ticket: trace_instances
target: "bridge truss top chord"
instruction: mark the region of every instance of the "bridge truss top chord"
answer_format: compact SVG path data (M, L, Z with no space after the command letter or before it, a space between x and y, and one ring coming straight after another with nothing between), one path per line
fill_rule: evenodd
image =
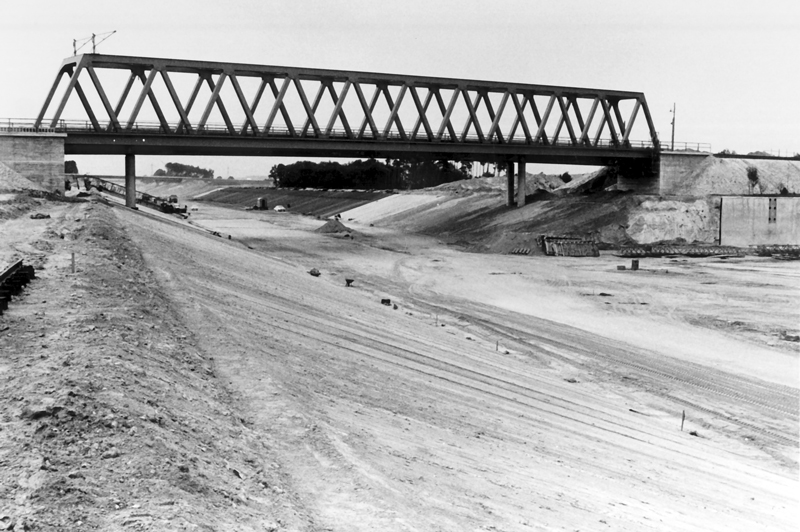
M245 153L250 145L254 153L304 153L313 145L336 156L343 153L388 154L392 152L467 155L479 159L495 155L523 157L547 149L568 153L640 157L658 148L658 139L644 94L635 92L301 68L153 58L83 54L64 60L34 125L63 130L85 145L74 153L155 153L156 147L171 143L189 153L193 141L203 139L196 149L225 154L226 138ZM84 117L77 121L62 118L74 92L78 97ZM108 95L114 83L100 80L112 70L116 76L117 100L114 105ZM52 111L51 106L65 75L68 79L66 88ZM96 93L85 90L81 77L90 79ZM647 140L632 141L635 125ZM149 149L141 138L151 138Z

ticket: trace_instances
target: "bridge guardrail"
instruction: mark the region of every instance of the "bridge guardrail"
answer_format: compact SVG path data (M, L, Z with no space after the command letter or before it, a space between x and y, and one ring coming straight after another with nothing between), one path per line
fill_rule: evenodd
M672 143L671 142L661 141L659 147L660 151L679 151L692 152L711 153L712 146L710 143L696 142L686 142L684 141Z
M35 120L15 119L0 119L0 131L56 132L63 133L76 132L98 134L90 121L60 120L55 128L41 127L35 128ZM172 131L167 135L176 136L232 136L225 124L206 124L202 129L194 127L191 133ZM522 145L526 144L572 147L576 145L567 137L558 137L545 143L539 139L529 142L522 138L500 141L495 137L490 143L499 145L503 144ZM115 133L122 135L139 134L166 134L160 124L155 122L136 122L129 128ZM261 131L258 136L292 138L290 129L282 127L271 127L265 136ZM619 146L631 149L652 149L654 144L649 140L629 140L627 144ZM403 140L403 136L397 132L391 132L385 136L374 137L368 130L362 140ZM345 130L333 129L328 135L322 138L346 140L350 138ZM608 139L598 139L596 146L579 145L583 147L606 148L615 147L614 143ZM694 146L710 148L710 144L696 143L684 143L685 147L679 149L695 151ZM463 140L467 143L486 143L476 135L467 135ZM453 140L444 138L436 143L448 144L457 143ZM235 136L256 137L249 129L246 133ZM301 138L319 139L313 133ZM667 144L661 143L660 150L670 149ZM107 124L103 133L112 133ZM412 132L406 132L406 139L410 139ZM419 141L425 143L425 138Z
M0 132L13 132L36 133L59 133L58 128L40 126L36 128L35 121L36 120L26 119L4 118L6 119L0 119Z

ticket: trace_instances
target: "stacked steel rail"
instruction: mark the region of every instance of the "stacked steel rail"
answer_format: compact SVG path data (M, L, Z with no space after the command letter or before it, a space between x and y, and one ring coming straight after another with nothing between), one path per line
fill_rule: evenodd
M4 311L8 309L8 303L12 297L18 295L24 286L31 280L35 278L34 266L24 265L22 260L19 260L0 273L0 316Z

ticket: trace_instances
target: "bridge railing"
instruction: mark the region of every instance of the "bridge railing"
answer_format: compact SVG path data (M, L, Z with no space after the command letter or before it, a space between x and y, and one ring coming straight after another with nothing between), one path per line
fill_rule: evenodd
M93 134L98 132L89 120L58 120L55 127L35 127L35 120L0 119L0 132L5 128L15 128L21 130L42 132L81 133ZM128 135L159 135L188 136L188 132L180 132L171 127L168 133L158 122L136 122L128 129L113 134ZM539 139L506 139L502 142L498 139L492 139L491 144L533 145L563 147L574 147L574 143L570 137L560 137L546 141ZM191 135L230 137L227 125L211 123L195 130ZM292 132L286 127L272 127L267 131L262 131L257 135L252 132L245 132L240 136L249 137L293 138ZM365 140L387 140L408 141L411 132L405 132L405 136L398 132L390 132L377 138L365 134ZM350 139L349 133L343 129L333 129L324 137L307 137L316 140L322 138L340 140ZM654 148L653 142L649 140L628 140L624 147L638 149ZM590 147L601 148L614 148L620 146L609 139L599 139ZM466 135L459 142L480 144L487 141L476 135ZM693 150L695 146L711 146L701 143L687 143L686 147L679 148L676 143L676 149ZM105 124L102 133L112 133L111 124ZM455 142L444 137L440 142L445 144ZM668 150L669 146L661 142L660 149Z
M55 127L36 126L36 119L2 118L0 122L0 132L53 133L97 133L94 126L89 120L71 120L61 119L55 122ZM154 122L136 122L130 129L114 134L143 135L167 135L160 123ZM574 147L571 137L560 137L556 139L551 139L546 143L539 139L528 141L524 139L506 139L505 143L516 145L532 145L562 147ZM702 152L711 152L711 144L696 142L675 142L673 151ZM195 131L193 135L218 136L229 136L227 125L211 123ZM292 138L289 128L272 127L266 132L262 132L258 135L274 138ZM637 149L645 149L654 148L651 140L629 140L626 147ZM336 140L345 140L349 138L348 132L342 129L332 129L326 138ZM618 147L610 139L599 139L593 147L604 149ZM390 132L379 140L403 140L403 136L397 132ZM479 144L483 140L476 135L466 135L462 142ZM658 147L662 151L669 151L673 149L671 143L661 142ZM168 135L187 135L187 133L180 133L172 129ZM105 124L105 131L110 132L110 124ZM442 143L446 144L453 141L442 138ZM257 137L251 132L244 137ZM500 144L499 140L493 139L492 144Z
M36 124L36 120L30 119L4 118L0 120L0 132L17 133L55 133L60 132L58 127L51 127L39 125Z
M660 151L679 151L690 152L711 153L712 147L711 143L695 142L689 142L683 141L674 143L662 141L659 144Z

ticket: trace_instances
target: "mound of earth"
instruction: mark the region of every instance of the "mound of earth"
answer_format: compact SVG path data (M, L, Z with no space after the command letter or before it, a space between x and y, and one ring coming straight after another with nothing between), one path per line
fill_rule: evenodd
M444 192L457 193L484 193L493 192L500 193L505 191L507 179L505 175L491 177L483 177L461 180L448 183L420 191L414 191L421 193L439 193ZM565 182L560 175L550 174L546 174L541 172L537 174L526 173L526 194L533 193L538 190L552 191L563 186Z
M326 222L323 226L315 230L315 232L327 234L334 233L349 233L352 231L337 219Z
M593 172L576 176L570 181L557 188L553 193L560 196L579 194L587 194L601 191L616 183L616 177L612 175L608 168L601 168L600 170Z
M45 191L43 187L29 180L8 166L1 162L0 163L0 192L12 192L32 190Z
M704 196L714 194L751 194L747 171L748 166L758 169L759 183L753 192L759 194L779 194L783 193L796 194L800 193L800 160L779 160L722 158L707 156L695 170L670 183L670 193L691 196Z

